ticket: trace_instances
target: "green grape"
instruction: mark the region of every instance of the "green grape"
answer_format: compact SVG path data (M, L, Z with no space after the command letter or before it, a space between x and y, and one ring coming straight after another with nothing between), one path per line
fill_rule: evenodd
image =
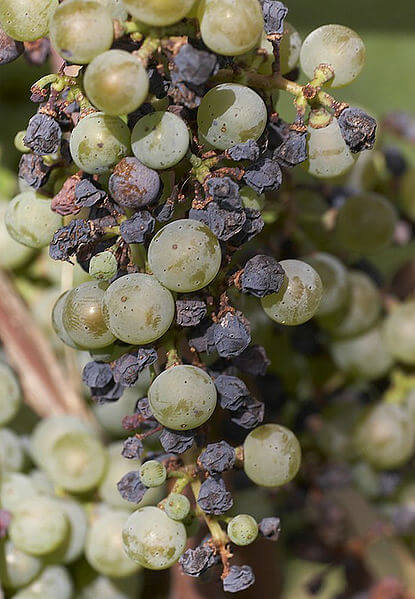
M19 471L23 469L25 462L25 456L22 443L17 435L12 430L5 428L0 428L0 472L10 471L9 472Z
M300 59L301 67L309 79L313 79L315 68L322 64L326 64L332 67L334 71L334 78L327 84L333 87L341 87L349 84L360 74L365 62L365 46L359 35L347 27L331 24L319 27L310 33L304 41L301 50Z
M358 271L351 271L349 274L349 283L350 289L349 302L345 313L340 321L331 326L329 322L324 323L335 337L350 337L359 335L371 328L378 319L381 312L381 297L378 289L369 277L363 273Z
M30 470L29 476L33 483L36 493L39 494L53 496L55 492L54 486L52 482L45 472L41 470L37 469Z
M145 69L141 61L128 52L121 50L110 50L95 57L93 61L87 67L84 78L85 90L90 101L100 110L109 115L121 115L133 112L145 101L149 88L149 80Z
M21 404L21 393L19 384L16 376L12 370L7 364L0 362L0 427L10 422L17 414Z
M247 475L256 485L267 487L283 486L295 477L299 469L301 461L301 450L299 442L293 433L285 427L275 424L266 424L258 427L248 434L244 443L244 468Z
M337 119L333 118L327 126L320 128L308 127L309 136L308 139L308 159L304 164L310 174L318 178L323 179L337 177L346 173L354 165L354 158L342 135Z
M297 66L300 56L302 41L298 32L289 22L285 21L284 24L283 35L280 46L280 70L283 75L289 73Z
M135 387L130 388L125 388L123 394L119 400L112 402L107 402L93 407L94 414L105 432L115 437L124 437L126 432L122 425L122 421L124 417L133 415L137 402L140 396L145 396ZM148 368L141 373L139 379L143 375L148 377Z
M244 54L255 48L263 30L263 17L261 7L258 0L222 0L202 0L199 5L198 14L202 39L206 46L218 54L233 56Z
M140 468L140 478L142 483L149 488L162 486L166 480L167 472L165 466L161 463L156 460L149 460L144 463Z
M9 539L0 544L0 577L1 583L5 588L12 589L17 589L25 586L31 582L34 578L38 576L43 566L42 562L39 558L27 554L16 548Z
M315 316L326 316L331 314L342 308L348 302L350 289L349 288L349 280L347 270L340 260L334 256L330 254L322 252L317 252L306 258L306 261L313 267L320 277L323 285L323 293L319 307Z
M57 502L64 512L67 518L69 526L69 532L65 543L52 555L53 561L63 564L68 564L72 563L82 555L84 548L87 531L87 519L85 511L79 502L69 499L61 499Z
M78 64L87 64L97 56L111 47L114 35L113 24L110 11L97 0L65 0L53 13L50 23L50 35L51 41L57 52L67 61Z
M96 282L87 282L71 290L65 300L62 312L62 319L63 327L72 339L78 346L86 348L102 348L107 346L115 340L114 336L107 326L104 319L101 303L105 293L103 288Z
M148 260L150 268L155 276L164 286L173 291L180 292L190 292L198 290L208 285L216 276L219 271L222 258L221 247L216 237L206 225L198 221L189 219L180 219L167 224L153 237L148 250Z
M15 147L19 152L24 153L28 153L30 152L30 148L25 145L23 141L26 135L26 130L21 130L23 131L20 131L15 135L14 142Z
M375 328L351 338L338 340L333 342L330 347L330 352L334 361L338 368L350 376L361 379L368 380L374 380L387 374L393 364L393 360L392 356L384 342L381 327L375 327Z
M117 273L118 269L118 265L117 260L114 254L110 251L105 251L95 255L91 258L89 268L89 272L90 276L96 279L101 280L109 280L113 278Z
M191 9L196 0L123 0L123 3L132 17L148 25L159 26L171 25L181 20Z
M47 566L38 578L33 581L30 585L13 596L14 599L71 599L73 591L73 584L66 568L59 566Z
M113 18L122 21L126 21L128 17L128 12L124 6L123 0L95 0L100 4L106 7L106 8L110 13Z
M356 457L356 453L354 445L352 441L354 431L358 422L361 420L362 407L356 402L349 401L340 396L340 398L336 397L323 412L321 422L319 424L318 433L315 438L319 449L328 457L337 460L351 460Z
M400 201L399 203L400 207L404 213L411 221L415 221L415 168L409 168L403 175L400 181Z
M51 15L58 5L58 0L1 0L0 5L0 22L3 29L9 36L16 40L23 41L33 41L48 35L49 27L49 20Z
M34 250L18 242L11 236L6 227L5 218L9 203L0 199L0 268L7 270L13 270L21 267L27 263L34 255Z
M117 510L104 508L92 514L92 520L88 532L85 545L85 555L88 562L95 570L101 574L115 578L129 576L138 571L140 568L139 564L126 555L123 548L122 537L122 530L130 512L123 510Z
M323 293L323 287L319 274L308 264L298 260L285 260L280 263L285 272L286 278L286 282L278 293L271 294L261 299L262 306L267 315L275 322L289 326L299 325L312 318L318 309Z
M379 403L370 412L365 419L357 428L355 435L355 442L357 449L363 458L376 468L383 469L398 468L408 461L414 452L415 440L415 425L408 417L407 411L397 404Z
M33 496L20 503L18 507L14 512L12 520L8 530L10 539L17 548L26 553L37 556L42 556L50 553L58 548L65 540L68 534L69 528L68 521L64 511L57 502L50 498L42 496Z
M164 505L164 509L168 517L174 520L181 521L185 519L189 515L190 509L190 503L188 498L184 495L177 493L170 493L166 500Z
M5 221L8 232L15 241L31 248L39 249L48 245L51 241L55 232L62 224L62 217L51 210L51 200L48 198L34 191L26 191L18 195L9 203L5 217Z
M126 123L118 117L105 114L101 112L94 112L82 118L73 130L70 139L70 151L75 164L84 171L91 174L102 174L107 172L130 152L130 132Z
M391 243L395 228L397 218L395 209L389 201L381 195L371 192L367 192L350 196L340 208L337 215L335 233L341 245L348 250L363 253L372 253Z
M12 513L17 509L21 503L31 496L40 495L33 480L28 476L19 472L6 472L8 471L2 473L0 489L0 506L4 509Z
M156 377L149 390L148 397L151 408L156 419L165 426L174 430L186 430L196 428L206 422L215 410L217 395L216 389L212 379L206 372L199 368L189 365L179 365L167 369Z
M184 551L187 539L185 527L182 523L171 519L160 509L156 507L145 507L137 510L129 517L124 526L122 534L125 551L130 558L146 568L153 570L161 570L171 567L180 557Z
M213 88L204 96L198 109L197 118L199 133L206 142L215 148L225 150L237 144L245 142L251 139L257 140L263 134L267 121L267 112L266 107L261 97L249 87L243 85L231 83L223 83Z
M153 342L164 334L171 325L174 315L175 305L171 293L160 284L155 277L146 274L134 273L119 278L109 286L103 298L103 312L106 323L113 334L119 339L125 342L139 345Z
M52 326L56 334L62 342L71 347L75 349L80 349L80 346L75 343L65 329L63 323L63 312L66 302L67 298L71 291L66 291L57 299L54 306L52 310Z
M157 169L165 169L173 167L181 161L186 155L190 141L188 129L184 121L175 114L168 112L157 111L146 115L138 120L133 129L131 139L133 153L143 164L150 168Z
M239 514L230 521L227 528L227 533L231 541L238 546L245 546L250 544L255 540L258 535L258 526L256 521L252 516L245 514Z
M99 576L95 576L92 580L88 580L86 585L83 586L80 592L77 596L78 599L136 599L141 596L140 592L142 585L142 579L137 575L120 579L112 579L101 575Z
M310 588L315 589L315 581L323 581L318 586L317 591L312 595L314 599L331 599L345 592L347 583L344 566L334 567L328 566L327 563L319 563L315 561L308 561L296 559L290 559L285 562L284 567L285 581L281 599L310 599Z
M242 203L245 208L262 211L265 205L265 194L257 194L251 187L247 186L240 187L239 193Z
M381 492L381 487L378 473L366 462L359 462L353 466L351 473L352 475L353 482L361 493L367 498L372 499L377 498Z
M410 299L393 308L385 320L384 333L384 341L388 350L396 360L411 365L415 364L415 300Z

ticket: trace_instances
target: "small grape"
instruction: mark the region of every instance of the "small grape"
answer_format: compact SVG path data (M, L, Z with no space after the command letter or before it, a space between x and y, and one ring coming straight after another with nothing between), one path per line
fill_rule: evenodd
M30 152L30 148L25 145L23 141L26 135L26 130L23 130L18 132L15 136L14 140L14 144L17 150L22 153L26 153Z
M330 254L322 252L316 252L305 260L316 270L321 279L324 290L320 304L316 314L318 316L326 316L335 312L343 307L348 302L350 290L348 274L346 268L338 258Z
M123 3L132 17L148 25L159 26L171 25L181 20L191 9L196 0L123 0Z
M170 519L161 509L154 507L145 507L137 510L129 517L124 526L122 534L125 551L130 558L146 568L154 570L162 570L170 567L177 561L184 551L187 539L185 527L182 523Z
M326 126L321 128L308 127L309 136L308 141L308 159L304 164L310 174L318 178L323 179L337 177L346 173L354 165L354 158L342 135L337 119L333 118L331 122Z
M181 521L185 519L189 515L190 509L190 503L187 497L181 494L177 493L170 493L166 500L164 504L164 509L168 517L172 519L177 521Z
M396 306L395 306L385 320L384 331L384 341L388 350L396 360L411 365L415 364L415 300L410 299Z
M101 280L109 280L113 278L117 273L118 269L118 263L116 258L114 254L110 251L106 251L97 254L91 258L89 268L89 272L90 276L96 279Z
M10 540L7 540L0 545L0 579L5 588L17 589L25 586L31 582L34 578L38 576L43 566L42 562L39 558L27 554L16 548Z
M173 291L180 292L189 292L198 290L209 284L216 276L220 267L222 256L220 245L216 237L206 225L197 221L189 219L180 219L165 225L153 238L149 246L148 255L149 266L156 277L164 286Z
M103 298L103 314L108 327L115 336L125 342L139 345L149 343L161 337L169 328L173 320L175 305L171 293L160 284L155 277L146 274L134 273L122 277L113 282L108 288Z
M121 115L133 112L144 102L148 94L149 82L146 71L141 61L128 52L121 50L110 50L95 57L86 70L84 78L85 90L90 101L100 110L109 115Z
M149 460L142 465L140 469L140 478L142 483L149 488L162 486L166 480L167 472L165 466L161 463L156 460Z
M48 246L51 241L55 232L62 225L62 217L51 210L51 200L48 198L34 191L26 191L16 196L9 204L5 217L5 221L7 229L12 238L18 242L28 247L37 249Z
M301 67L309 79L313 78L315 68L322 64L326 64L332 67L335 75L328 85L335 87L341 87L349 84L360 74L365 62L365 46L360 36L348 27L330 24L322 26L311 32L303 42L300 57Z
M29 497L38 494L37 488L33 481L28 475L17 472L10 472L4 471L2 474L0 490L0 504L2 508L12 513L17 509L20 503Z
M98 348L105 347L112 343L115 338L111 331L107 328L102 311L101 304L105 292L97 282L86 282L71 290L65 300L62 313L62 319L63 327L75 343L80 346L86 348Z
M289 73L297 66L300 56L302 41L298 32L289 22L285 21L284 24L283 35L280 46L280 70L283 75Z
M11 430L7 428L0 428L0 472L16 472L22 470L25 463L25 456L22 444L20 438Z
M239 546L245 546L250 544L257 538L258 532L258 525L256 521L252 516L245 514L239 514L230 521L227 528L227 534L232 542Z
M33 581L30 585L13 596L16 599L71 599L73 596L73 583L67 569L61 566L46 566L40 576Z
M94 576L91 581L91 576L86 577L85 585L83 585L79 595L77 595L77 599L137 599L140 595L141 589L143 585L143 579L138 575L134 575L130 577L126 577L121 579L115 579L100 575ZM91 567L91 575L94 573Z
M188 149L190 140L188 130L184 121L175 114L168 112L157 111L146 115L138 120L133 130L131 139L133 152L137 159L141 161L145 166L155 169L164 169L173 167L183 159Z
M9 423L17 414L21 404L21 393L19 384L16 376L12 370L7 364L0 362L0 427L1 427Z
M60 4L53 13L50 23L50 35L51 41L56 50L64 59L76 64L87 64L95 57L109 49L112 45L114 34L111 13L97 0L66 0Z
M251 139L257 140L263 134L267 121L267 112L266 107L262 99L257 93L247 86L231 83L224 83L213 88L204 96L198 109L197 118L199 132L204 140L214 148L225 150L237 144L245 142Z
M236 2L232 0L202 0L199 6L198 13L201 35L204 43L217 54L233 56L240 55L250 51L255 47L263 31L263 16L258 0L240 0Z
M130 152L130 132L127 125L118 117L105 114L101 112L89 114L80 120L76 127L72 131L70 139L70 149L72 157L77 166L84 171L91 174L99 174L106 173Z
M304 262L297 260L285 260L280 263L286 274L286 282L278 293L271 294L261 299L261 303L264 310L269 317L276 322L290 326L298 325L303 323L310 319L316 312L319 306L323 292L323 286L320 278L317 272L310 266Z
M285 427L275 424L265 424L253 430L246 438L244 444L244 468L247 475L255 484L266 487L272 487L284 485L295 477L299 469L301 461L301 449L298 441L294 434Z
M7 230L5 219L9 203L0 199L0 268L7 270L13 270L21 267L28 263L34 255L34 249L21 244L14 239Z
M80 346L76 344L67 332L63 324L63 312L66 302L67 298L71 291L66 291L57 299L53 308L52 313L52 326L56 334L62 342L71 347L79 350Z
M215 386L210 376L202 369L189 365L179 365L167 369L156 377L149 390L148 397L153 414L160 423L173 430L188 430L200 426L208 420L214 411L216 404L217 395Z
M49 27L49 20L53 12L58 5L58 0L2 0L0 3L0 23L6 33L15 40L24 41L33 41L48 35Z

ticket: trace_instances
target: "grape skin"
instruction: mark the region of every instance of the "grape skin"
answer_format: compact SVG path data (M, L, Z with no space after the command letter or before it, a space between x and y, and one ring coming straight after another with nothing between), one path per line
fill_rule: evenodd
M21 404L21 393L18 381L14 373L7 364L0 362L0 427L1 427L9 423L17 414Z
M219 270L222 257L220 245L216 237L207 226L197 221L189 219L180 219L166 225L154 236L149 246L148 255L149 266L156 277L164 286L173 291L180 292L191 292L202 288L209 284L216 276Z
M140 479L142 483L146 486L150 488L162 486L166 480L167 473L164 465L156 460L148 460L141 466L140 471Z
M56 301L52 311L52 326L56 334L62 342L71 347L75 349L80 349L80 346L75 343L65 329L63 323L63 311L65 306L66 300L70 292L69 290L61 295Z
M14 595L14 599L70 599L73 595L73 583L66 568L59 566L46 566L41 575L36 579L26 588Z
M258 535L258 527L257 523L253 517L247 514L239 514L230 521L227 528L227 532L229 537L232 542L239 546L245 546L250 544L255 540Z
M283 38L282 36L280 47L280 72L284 75L292 71L297 66L300 56L302 41L298 31L288 22L284 20Z
M7 270L13 270L21 267L28 263L34 255L34 250L16 241L9 233L6 226L5 219L6 214L9 203L2 200L0 195L0 268Z
M323 179L337 177L346 173L354 165L354 158L342 135L337 119L333 118L331 122L325 127L321 128L308 127L309 136L308 141L308 159L304 164L309 173L315 177Z
M42 562L39 558L27 554L16 548L10 540L7 540L0 545L0 578L2 585L7 588L17 589L25 586L31 582L40 572L43 566Z
M123 0L123 3L131 15L136 19L148 25L159 26L171 25L181 20L191 9L196 0Z
M415 364L415 300L408 300L403 303L393 308L385 320L384 333L384 341L388 349L395 358L401 362L411 365Z
M164 508L166 513L168 517L174 520L181 521L185 519L189 514L191 506L188 498L184 495L176 493L171 493L166 499L164 504Z
M58 5L58 0L2 0L0 3L0 22L2 27L7 34L14 39L20 41L34 41L47 35L49 30L49 20L51 15Z
M306 259L306 260L316 271L320 276L324 290L320 304L316 314L318 316L326 316L331 314L342 308L349 299L349 280L347 270L338 258L330 254L322 252L316 252Z
M95 0L100 4L106 7L106 9L110 12L112 17L121 21L126 21L128 17L128 12L124 6L125 3L121 0Z
M19 243L31 248L39 249L47 246L51 241L56 230L59 229L62 223L62 217L51 210L51 200L48 198L34 191L26 191L16 196L10 203L6 212L5 221L7 229L12 238Z

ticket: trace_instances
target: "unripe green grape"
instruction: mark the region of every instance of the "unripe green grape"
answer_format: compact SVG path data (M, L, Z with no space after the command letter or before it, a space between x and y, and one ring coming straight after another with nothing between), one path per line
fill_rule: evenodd
M87 534L85 546L85 555L88 562L96 571L102 574L116 578L129 576L138 571L140 568L139 564L128 557L124 551L122 540L122 530L130 512L123 510L117 510L105 508L92 514L92 520Z
M301 49L300 60L302 69L310 80L314 77L314 69L321 64L330 65L334 71L334 78L327 84L333 87L341 87L349 84L360 74L365 62L365 46L359 35L348 27L330 24L319 27L310 33L304 41Z
M159 26L171 25L181 20L191 9L196 0L123 0L123 3L132 17L148 25Z
M87 67L84 78L84 87L89 100L100 110L109 115L121 115L133 112L144 102L148 94L149 86L149 80L145 69L141 61L128 52L121 50L110 50L95 57L93 61Z
M357 429L355 435L355 444L361 456L376 468L383 469L397 468L403 465L413 455L415 440L415 427L413 422L409 419L406 410L396 404L380 403L375 406Z
M231 541L238 546L245 546L250 544L255 540L258 535L258 525L255 519L251 516L247 514L239 514L230 521L227 528L227 533Z
M28 475L17 472L8 472L6 471L1 473L0 492L0 506L11 513L18 509L19 505L29 497L39 495L39 493L33 480Z
M213 88L203 97L197 113L197 120L200 134L203 140L215 148L225 150L237 144L245 142L251 139L257 140L263 134L267 121L267 110L262 98L252 89L243 85L231 83L223 83Z
M0 577L1 583L5 588L12 589L18 589L27 585L39 574L43 566L42 562L39 558L27 554L16 548L9 539L0 544Z
M173 320L175 307L173 298L170 292L159 283L156 278L150 275L138 273L133 273L119 278L109 286L103 298L103 312L106 324L114 335L119 339L125 342L139 345L149 343L161 337L169 328Z
M202 39L206 46L218 54L233 56L244 54L255 47L262 33L264 25L262 11L258 0L202 0L199 5L198 14Z
M7 428L0 428L0 472L4 471L15 472L22 470L25 463L25 456L22 444L19 437L11 430Z
M174 166L180 162L185 156L189 146L189 133L186 125L183 119L172 113L168 112L157 111L146 115L139 119L133 129L131 138L132 150L134 154L145 166L155 169L166 169Z
M316 599L331 599L344 593L347 583L344 566L335 567L329 566L325 563L319 563L315 561L309 561L297 559L287 559L284 564L284 588L280 599L310 599L309 587L314 588L314 581L323 581L314 597Z
M40 576L33 581L29 586L15 594L13 599L71 599L73 591L73 584L67 569L61 566L47 566L43 571Z
M339 209L336 220L335 234L342 246L348 250L365 254L374 252L391 243L393 236L397 219L396 212L389 200L371 191L348 197L344 204Z
M216 237L206 225L197 221L189 219L180 219L167 224L153 237L148 250L148 260L150 268L155 276L164 286L173 291L180 292L190 292L198 290L209 284L216 276L220 268L222 258L221 247Z
M140 478L142 483L149 488L162 486L166 480L167 472L165 466L161 463L156 460L149 460L144 463L140 468Z
M349 286L349 280L347 270L340 260L336 257L330 254L322 252L317 252L306 258L306 260L316 271L321 279L323 287L323 292L320 304L316 314L318 316L326 316L335 312L347 303L350 291Z
M148 397L151 408L156 419L165 426L174 430L186 430L196 428L206 422L215 410L217 397L216 389L212 379L204 370L191 365L179 365L169 368L156 377L149 390Z
M137 388L134 387L130 388L125 388L123 394L119 400L112 402L108 402L93 406L94 413L101 427L110 435L118 438L126 436L126 432L122 425L122 421L124 417L133 415L136 407L137 401L141 394L137 392Z
M117 273L118 269L118 263L116 258L114 254L110 251L106 251L99 253L91 258L89 268L89 272L90 276L96 279L101 280L109 280L113 278Z
M265 205L265 194L257 194L251 187L247 186L240 187L239 193L242 203L245 208L262 211Z
M284 24L283 34L280 45L280 70L283 75L289 73L297 66L300 56L302 41L298 32L289 22L285 21Z
M86 348L99 348L106 347L116 339L105 323L101 305L104 294L104 289L99 286L98 282L87 282L71 290L66 298L63 308L62 315L62 319L63 327L72 339L78 346Z
M58 548L65 540L69 530L68 521L64 511L57 502L50 498L39 496L35 496L27 499L21 503L15 511L10 525L8 530L10 538L16 547L26 553L37 556L42 556L50 553Z
M334 361L338 368L350 376L360 379L367 380L374 380L387 374L393 364L393 357L384 342L381 327L376 327L366 332L348 339L341 339L333 342L330 347L330 352Z
M46 36L49 30L49 21L52 14L58 5L58 0L1 0L0 5L0 22L5 33L14 39L20 41L33 41Z
M21 267L27 263L34 255L34 250L18 242L11 236L6 227L5 218L9 203L0 199L0 268L7 270L13 270Z
M44 495L53 496L55 493L55 489L53 483L44 471L34 468L36 469L31 470L29 474L30 478L32 481L37 494Z
M62 224L62 217L51 210L51 200L48 198L34 191L26 191L18 195L9 203L5 217L5 221L7 229L12 238L18 242L28 247L37 249L48 246L51 241L55 232Z
M299 469L301 461L301 450L299 442L293 433L285 427L275 424L265 424L254 429L246 438L244 444L244 468L247 475L256 485L267 487L283 486L295 477Z
M105 114L97 111L82 118L73 130L70 139L70 149L72 157L77 166L84 171L91 174L102 174L107 172L130 152L131 135L126 123L118 117Z
M384 333L384 341L388 350L396 360L411 365L415 364L415 300L410 299L393 308L385 320Z
M95 0L65 0L53 13L50 23L50 35L51 41L56 50L65 60L77 64L87 64L95 57L109 49L113 42L114 33L113 24L110 11L99 2Z
M9 423L17 414L21 404L21 390L16 376L12 370L7 364L0 362L0 427L1 427Z
M309 136L308 139L308 159L305 164L309 173L315 177L324 179L337 177L346 173L354 165L354 158L342 135L337 119L333 118L331 122L326 126L321 128L308 127Z
M400 201L399 203L400 207L404 213L411 221L415 221L415 168L409 168L403 175L400 181Z
M64 564L68 564L72 563L82 555L85 543L87 531L87 519L85 511L79 502L69 499L58 499L58 503L64 512L68 520L69 530L67 538L65 542L52 556L52 561Z
M120 579L114 579L100 575L94 577L92 580L88 579L86 585L82 586L77 597L79 599L135 599L140 596L140 590L142 586L142 580L140 576L134 575L133 576Z
M128 12L124 6L123 0L95 0L100 4L106 7L106 8L110 13L113 18L122 21L126 21L128 17Z
M56 334L62 342L71 347L75 349L80 349L80 346L74 342L64 327L63 322L63 312L67 298L70 293L70 289L61 295L56 301L54 306L52 310L52 326Z
M174 520L181 521L185 519L189 515L190 509L190 503L188 498L184 495L177 493L170 493L166 500L164 504L164 509L168 517Z
M318 309L323 293L323 286L320 278L317 272L308 264L302 261L296 260L285 260L280 263L285 272L286 280L280 291L269 295L261 299L262 306L267 315L275 322L289 326L293 326L301 324L312 318Z
M25 145L23 141L26 135L26 130L21 130L23 131L20 131L15 135L14 142L15 147L19 152L24 153L28 153L30 152L30 148Z
M182 523L171 519L160 509L156 507L145 507L137 510L129 517L124 526L122 534L125 551L130 558L146 568L154 570L162 570L170 567L177 562L184 551L187 539L185 527Z

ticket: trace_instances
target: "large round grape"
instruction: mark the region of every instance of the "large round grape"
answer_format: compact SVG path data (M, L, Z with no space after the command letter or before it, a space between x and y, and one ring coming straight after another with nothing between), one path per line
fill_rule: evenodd
M154 276L138 273L133 273L119 278L109 286L103 298L103 314L108 327L117 338L125 342L139 345L153 342L164 334L170 326L174 316L175 306L173 298L169 290L162 286Z
M348 273L346 268L338 258L330 254L322 252L317 252L306 258L307 262L313 267L320 277L323 285L323 292L320 304L317 312L317 316L324 316L334 313L347 303L350 291Z
M122 534L125 551L130 558L146 568L154 570L161 570L171 567L180 557L184 551L187 539L185 527L182 523L171 519L160 509L156 507L145 507L137 510L129 517L124 526Z
M181 20L191 9L196 0L123 0L123 3L131 15L136 19L149 25L160 26L171 25Z
M131 142L134 155L145 165L150 168L157 169L164 169L172 167L179 163L185 156L189 146L189 133L185 122L178 116L169 112L157 111L146 115L138 120L132 132Z
M189 219L181 219L165 225L153 238L149 246L148 255L149 266L156 277L164 286L173 291L180 292L191 292L202 288L209 284L216 276L219 270L222 256L220 245L216 237L206 225L197 221Z
M309 173L315 177L324 179L337 177L346 173L354 165L354 158L342 135L337 119L333 118L331 122L326 126L321 128L308 127L309 136L308 141L308 159L305 165Z
M101 174L107 172L130 152L130 132L128 126L118 117L105 114L101 112L97 112L88 115L81 119L72 132L70 139L70 149L72 157L77 166L84 171L91 174Z
M20 472L11 472L3 471L2 474L0 490L0 504L2 508L12 513L16 510L21 502L26 500L28 497L39 494L38 490L35 483L31 477Z
M35 253L33 248L30 248L18 242L11 236L6 227L5 218L8 208L9 202L1 200L1 195L0 197L0 268L7 270L13 270L21 267L27 264L34 255Z
M70 289L59 296L59 297L56 301L52 310L52 326L56 334L62 342L71 347L75 349L80 349L80 346L76 344L67 332L63 324L63 312L66 302L67 297L70 293Z
M71 290L66 298L62 314L62 321L64 329L77 345L89 349L105 347L109 345L116 339L105 323L102 307L102 300L104 296L104 290L99 283L91 281L82 284Z
M51 15L58 5L58 0L1 0L0 5L0 22L2 27L7 34L15 40L24 41L34 41L47 35L49 30L49 22Z
M53 45L59 54L67 61L78 64L87 64L96 56L109 49L112 45L114 33L112 18L110 11L97 0L65 0L53 13L50 23L50 37Z
M393 236L397 219L396 212L390 201L377 193L365 192L356 195L350 196L340 208L337 215L335 233L341 245L348 250L363 253L372 253L391 243Z
M0 428L9 422L16 416L21 404L21 393L19 384L16 376L9 366L1 361L0 364Z
M83 554L88 523L85 509L82 503L68 498L63 499L59 499L58 503L64 512L68 520L69 530L68 536L65 543L53 554L52 559L54 563L70 564L77 560Z
M212 379L206 372L199 368L189 365L179 365L167 369L156 378L149 389L148 397L152 411L157 420L165 426L174 430L188 430L200 426L208 420L214 411L217 397L216 389Z
M323 286L320 278L317 272L307 263L297 260L285 260L280 263L286 274L286 282L278 293L271 294L261 299L262 306L268 316L277 323L292 326L301 324L312 318L318 309L323 293Z
M202 0L198 10L198 16L202 38L205 44L217 54L234 56L243 54L253 49L257 44L263 30L264 21L260 4L257 0Z
M7 229L12 238L19 243L29 247L38 249L47 246L51 241L55 232L62 224L62 217L51 210L51 199L34 191L26 191L16 196L9 204L5 217L5 221Z
M301 67L309 79L313 78L315 68L322 64L327 64L334 69L334 78L328 83L333 87L341 87L349 84L360 74L365 62L365 46L359 35L348 27L330 24L319 27L310 33L304 41L301 50L300 59Z
M286 484L296 476L301 463L301 450L299 442L293 433L285 427L275 424L265 424L254 429L246 438L244 444L244 468L247 475L256 485L267 487L274 487Z
M379 403L368 415L357 429L355 436L355 445L362 457L375 467L381 469L397 468L403 465L413 454L415 446L415 428L405 409L395 404Z
M131 113L137 109L146 99L149 87L149 79L141 61L128 52L121 50L110 50L95 57L87 67L84 78L84 87L90 101L100 110L109 115L119 115Z
M237 144L245 142L251 139L256 140L263 134L267 121L267 110L262 98L252 89L243 85L231 83L224 83L213 88L203 97L197 113L197 122L202 139L215 148L225 150Z
M27 585L39 574L43 566L42 561L36 557L25 553L16 548L10 540L6 540L0 546L0 578L2 585L6 588L16 589Z
M415 365L415 300L410 299L399 305L393 307L385 322L384 331L384 341L388 349L394 357L396 359L405 364L411 365Z

